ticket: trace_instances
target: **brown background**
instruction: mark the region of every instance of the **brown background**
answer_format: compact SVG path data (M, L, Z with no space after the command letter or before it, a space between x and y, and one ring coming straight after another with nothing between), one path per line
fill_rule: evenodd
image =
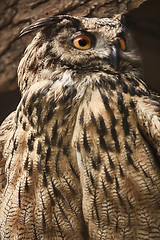
M16 71L19 61L23 54L25 48L34 35L27 35L20 39L18 38L20 30L24 27L30 24L39 18L47 16L51 16L59 14L66 14L86 16L90 17L94 16L99 17L104 17L111 16L115 13L124 12L136 6L138 2L142 2L144 0L131 0L119 1L101 0L97 1L91 0L81 0L77 1L71 0L18 0L0 0L0 80L0 122L12 111L15 109L19 101L20 97L17 85ZM143 57L144 72L145 80L150 87L160 92L159 76L160 66L160 0L149 0L145 2L138 8L129 11L128 16L130 25L129 26L133 33L136 39Z

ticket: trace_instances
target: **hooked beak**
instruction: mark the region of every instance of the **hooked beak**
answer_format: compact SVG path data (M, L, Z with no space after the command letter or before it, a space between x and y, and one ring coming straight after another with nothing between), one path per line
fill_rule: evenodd
M110 57L111 63L115 70L117 71L119 67L120 57L119 58L119 53L118 49L114 46L112 46L112 51Z

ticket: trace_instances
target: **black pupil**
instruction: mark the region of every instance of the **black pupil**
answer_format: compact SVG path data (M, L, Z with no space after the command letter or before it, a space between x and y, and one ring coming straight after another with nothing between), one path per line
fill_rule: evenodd
M85 47L87 44L87 40L86 40L82 38L79 40L79 44L81 47Z

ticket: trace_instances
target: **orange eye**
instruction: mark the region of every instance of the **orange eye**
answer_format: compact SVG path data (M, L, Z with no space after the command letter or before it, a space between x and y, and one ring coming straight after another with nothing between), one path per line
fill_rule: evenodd
M77 37L73 39L73 44L77 49L86 50L90 48L91 46L91 40L88 36L82 35L78 36Z
M126 51L126 47L127 49L126 44L126 43L124 39L122 38L119 39L121 49L123 50L121 51Z

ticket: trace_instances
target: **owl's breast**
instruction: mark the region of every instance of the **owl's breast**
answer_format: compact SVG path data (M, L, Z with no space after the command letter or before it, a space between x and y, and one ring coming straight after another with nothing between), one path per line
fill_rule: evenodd
M120 91L115 91L109 92L104 89L95 88L90 95L90 98L84 98L79 107L77 114L76 122L73 135L72 144L77 152L77 160L80 173L81 183L83 195L83 210L85 219L88 223L92 232L93 239L101 239L97 234L99 228L102 235L106 237L111 236L115 238L121 239L123 231L128 231L128 235L126 235L126 239L135 239L135 232L137 235L136 239L140 239L141 231L148 235L148 227L157 229L155 236L160 236L159 229L160 224L159 217L160 212L157 209L160 203L159 190L160 185L159 172L157 168L155 156L145 138L139 128L132 103L132 98ZM130 219L129 226L127 220ZM116 232L113 231L117 228Z

